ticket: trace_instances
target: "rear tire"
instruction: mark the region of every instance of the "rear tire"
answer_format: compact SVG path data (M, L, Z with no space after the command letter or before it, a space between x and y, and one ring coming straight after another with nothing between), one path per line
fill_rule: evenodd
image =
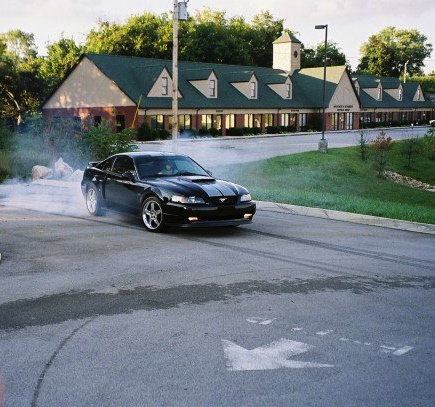
M101 199L100 194L95 185L90 185L92 186L89 186L86 192L86 205L88 210L91 215L95 216L99 216L102 214L101 201Z
M146 199L142 205L141 212L141 217L146 229L151 232L157 232L155 233L163 232L166 228L166 223L165 216L163 210L162 203L159 198L153 196Z

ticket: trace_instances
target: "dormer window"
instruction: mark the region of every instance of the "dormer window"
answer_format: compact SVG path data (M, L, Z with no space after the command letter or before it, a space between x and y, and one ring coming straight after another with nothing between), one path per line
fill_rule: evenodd
M250 83L250 96L252 99L256 99L257 97L257 83L253 81L251 82Z
M216 80L214 79L210 79L209 82L209 96L212 97L216 97Z
M403 92L402 88L399 88L398 91L398 100L401 101L402 101L403 97Z
M169 92L168 81L168 77L162 77L162 96L167 96Z
M421 100L421 91L419 88L417 91L417 100Z

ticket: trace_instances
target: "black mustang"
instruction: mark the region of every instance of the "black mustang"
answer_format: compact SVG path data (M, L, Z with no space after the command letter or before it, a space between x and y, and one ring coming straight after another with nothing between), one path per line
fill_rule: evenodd
M235 226L251 223L257 207L247 190L242 186L213 178L210 173L189 157L181 154L156 152L130 152L112 156L100 162L90 162L84 173L81 185L88 210L92 215L98 216L105 209L137 214L141 217L147 230L154 232L161 232L168 226L174 225L184 227L217 226Z

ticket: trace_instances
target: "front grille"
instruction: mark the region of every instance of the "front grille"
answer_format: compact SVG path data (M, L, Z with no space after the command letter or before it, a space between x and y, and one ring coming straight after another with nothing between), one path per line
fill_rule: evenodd
M238 198L237 196L222 196L218 197L210 197L210 200L214 205L218 206L222 206L233 205L237 204Z

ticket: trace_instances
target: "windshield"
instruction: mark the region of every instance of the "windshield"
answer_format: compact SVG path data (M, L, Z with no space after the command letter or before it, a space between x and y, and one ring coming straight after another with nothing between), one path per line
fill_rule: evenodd
M203 168L190 158L185 156L144 156L136 159L136 163L140 179L155 177L184 176L194 175L205 176L211 176Z

